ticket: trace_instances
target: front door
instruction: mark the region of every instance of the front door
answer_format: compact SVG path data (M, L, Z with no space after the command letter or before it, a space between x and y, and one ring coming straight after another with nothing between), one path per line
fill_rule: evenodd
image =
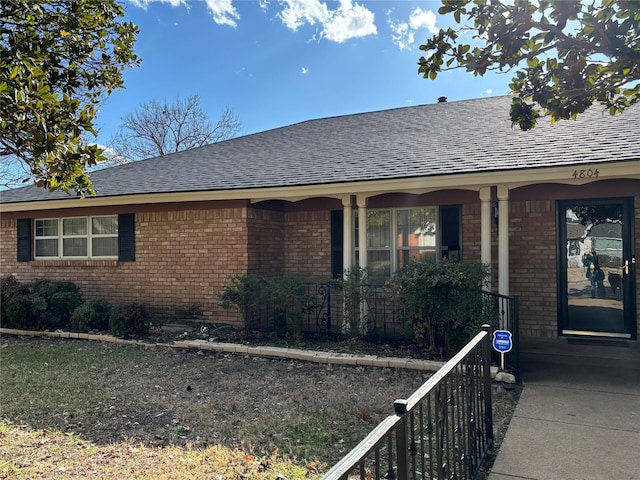
M559 330L561 335L580 335L635 339L637 335L635 317L635 257L633 249L633 199L609 199L601 200L560 201L558 206L559 258Z

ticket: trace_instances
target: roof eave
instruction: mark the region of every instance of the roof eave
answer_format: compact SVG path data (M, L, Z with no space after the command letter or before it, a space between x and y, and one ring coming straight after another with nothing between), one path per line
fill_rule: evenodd
M460 189L477 191L484 186L502 185L511 189L526 185L541 183L556 183L579 185L606 179L640 179L640 159L615 162L546 168L527 168L444 175L378 180L279 187L196 191L75 198L8 203L0 204L0 212L12 212L92 207L231 200L248 200L253 203L269 200L299 201L304 199L321 197L339 199L347 195L355 195L359 194L369 196L392 192L400 192L420 194L443 189Z

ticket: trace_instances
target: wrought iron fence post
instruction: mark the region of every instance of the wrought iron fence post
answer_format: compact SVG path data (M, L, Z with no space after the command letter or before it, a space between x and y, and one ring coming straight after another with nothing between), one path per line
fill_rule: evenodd
M396 431L396 448L397 470L397 480L408 480L409 476L409 452L408 445L407 422L407 401L404 399L394 401L394 407L396 415L402 417L402 421L398 425Z
M488 324L483 324L482 329L486 334L482 341L483 361L483 380L485 411L485 428L487 429L488 447L492 448L494 441L492 405L491 367L491 326Z
M519 322L519 296L513 296L512 325L512 331L514 339L513 342L513 349L511 353L513 357L514 373L516 377L517 382L521 384L520 367L520 345Z

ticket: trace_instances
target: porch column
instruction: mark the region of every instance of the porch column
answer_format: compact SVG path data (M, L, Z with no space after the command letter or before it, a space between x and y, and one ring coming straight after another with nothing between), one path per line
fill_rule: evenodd
M353 236L353 225L352 202L352 195L347 195L342 197L343 211L343 278L346 271L350 269L353 265L353 253L354 249Z
M484 287L491 292L492 281L491 280L491 240L492 216L491 193L491 187L482 187L479 192L481 203L481 262L489 267L489 276L485 283Z
M498 293L505 295L509 295L509 201L509 187L500 184L497 188L499 222L498 227Z
M367 209L368 199L363 195L357 195L358 219L359 236L358 240L359 244L359 267L366 270L368 264L367 259Z

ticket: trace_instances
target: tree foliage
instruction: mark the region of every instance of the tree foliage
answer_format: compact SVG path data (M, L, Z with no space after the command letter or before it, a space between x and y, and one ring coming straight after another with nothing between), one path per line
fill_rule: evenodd
M0 155L17 157L26 164L36 185L53 190L74 191L79 194L93 193L86 169L105 158L99 146L86 142L87 135L95 135L94 120L97 105L114 90L123 88L123 69L139 64L133 48L138 29L133 23L121 21L124 14L123 7L114 0L4 0L0 3L1 21L0 60Z
M173 103L153 101L142 104L133 112L126 115L113 142L113 147L119 156L134 160L150 158L202 146L231 138L239 132L241 125L236 115L227 107L217 122L212 123L200 105L200 99L196 94L184 100L177 97Z
M517 0L511 1L489 0L442 0L441 14L451 14L461 28L442 30L419 48L428 53L419 59L419 71L424 78L435 79L441 71L462 68L480 77L490 70L507 71L516 70L510 87L517 96L513 100L510 112L512 122L524 130L532 129L541 115L540 109L554 121L562 119L574 119L595 103L602 104L612 115L623 111L640 100L640 3L636 0L603 0L595 1L565 0ZM461 41L469 32L472 40L469 44Z

